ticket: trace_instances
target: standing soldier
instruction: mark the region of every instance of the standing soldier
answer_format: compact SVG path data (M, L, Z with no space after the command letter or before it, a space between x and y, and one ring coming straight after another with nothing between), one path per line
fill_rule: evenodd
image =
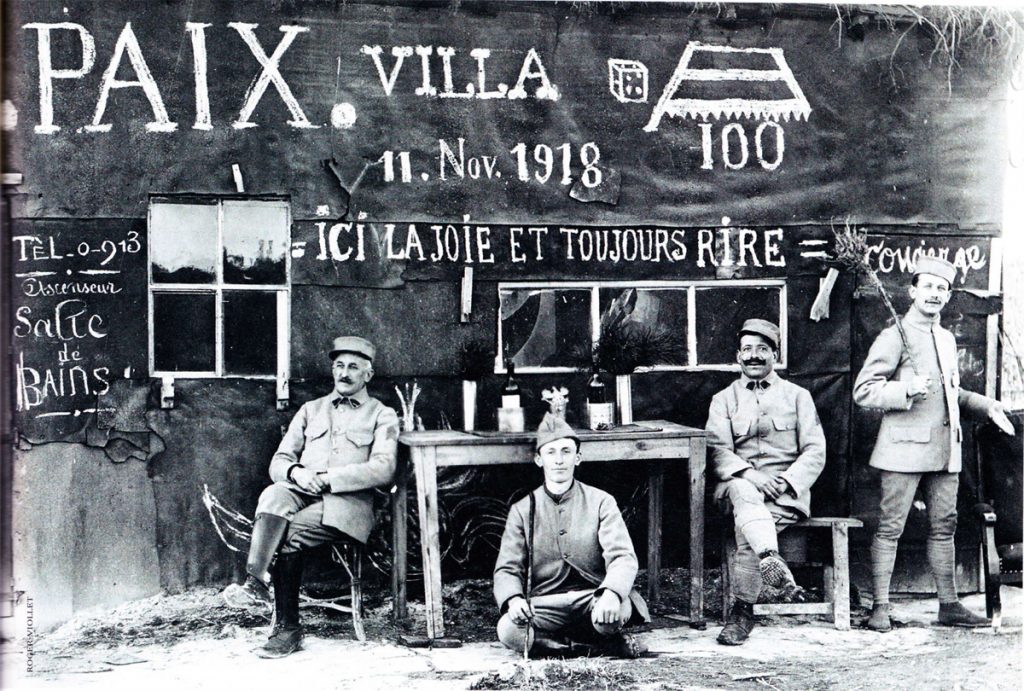
M955 581L954 535L957 521L958 475L961 469L961 440L960 409L991 420L1010 435L1014 430L998 401L960 388L956 343L953 335L939 324L941 311L948 301L955 270L950 262L934 257L919 258L909 291L913 304L901 321L907 340L906 347L895 324L882 331L873 343L855 383L853 397L859 406L885 411L869 465L880 470L881 494L878 525L871 547L874 604L867 627L882 632L891 630L889 590L898 544L919 484L923 487L929 519L927 555L939 598L938 624L948 626L984 627L989 621L967 610L959 601Z
M243 584L231 584L223 593L228 606L239 607L271 602L269 584L272 579L274 588L275 626L267 643L257 653L265 658L283 657L299 649L302 637L298 611L303 552L320 545L351 539L365 544L373 524L373 487L391 483L395 472L399 425L396 412L368 395L366 386L372 377L375 348L368 340L357 337L338 337L329 353L335 389L329 394L304 404L295 416L270 463L269 474L273 482L259 497L247 563L247 576Z
M724 645L742 645L755 625L753 610L763 583L782 589L782 598L792 600L802 592L778 551L777 533L798 520L810 516L810 489L825 465L825 438L810 392L781 378L774 371L780 348L780 330L775 324L762 319L747 319L738 333L737 359L742 373L739 379L713 397L706 426L713 470L719 481L714 497L721 507L733 517L736 538L735 583L736 602L717 641Z

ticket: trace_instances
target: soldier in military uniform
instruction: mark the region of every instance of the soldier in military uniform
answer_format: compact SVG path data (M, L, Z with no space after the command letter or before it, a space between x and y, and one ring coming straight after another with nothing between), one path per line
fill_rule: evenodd
M940 325L940 312L950 299L955 266L940 258L925 257L919 258L909 291L913 304L901 321L908 342L905 348L896 325L884 329L875 340L854 385L853 400L862 407L885 411L869 465L880 470L881 494L878 526L871 546L874 601L868 628L882 632L891 630L889 590L898 544L918 487L923 487L929 520L926 554L937 586L940 625L974 627L987 625L989 621L967 610L958 599L955 578L954 534L956 529L958 480L961 467L961 409L978 417L989 418L1010 435L1014 430L998 401L960 388L956 343L953 334Z
M230 585L223 593L226 602L235 608L271 602L269 583L274 585L275 627L267 643L259 650L260 657L282 657L299 649L302 637L298 608L303 552L319 545L347 540L365 543L373 526L373 488L391 483L395 472L399 424L396 412L368 395L366 387L372 377L375 348L367 339L349 336L336 338L330 351L334 389L330 394L304 404L295 416L270 463L269 473L273 484L265 489L258 500L244 583Z
M719 506L733 517L737 549L734 572L736 601L717 640L724 645L742 645L755 626L752 606L757 601L763 582L780 589L783 600L797 599L802 592L778 550L777 533L798 520L810 516L810 489L825 465L825 438L810 392L779 377L774 368L779 356L780 332L776 325L763 319L747 319L738 333L737 361L742 371L740 378L713 397L706 426L712 471L719 480L714 496Z
M564 420L548 415L537 433L535 463L544 470L544 484L510 508L494 572L494 595L502 615L497 626L498 639L508 648L521 652L526 645L535 655L565 656L603 654L632 658L640 656L646 648L621 628L631 623L650 621L646 604L633 587L638 565L632 541L614 498L606 492L574 480L575 467L581 462L578 436Z

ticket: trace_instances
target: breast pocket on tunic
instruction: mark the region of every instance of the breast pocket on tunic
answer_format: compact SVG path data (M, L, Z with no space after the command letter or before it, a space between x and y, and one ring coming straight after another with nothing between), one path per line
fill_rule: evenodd
M735 417L730 420L731 424L732 434L735 442L748 438L751 434L752 419L749 417Z
M797 445L797 416L793 414L777 414L772 417L772 441L775 446L781 450L789 452L795 452Z
M372 431L350 429L345 432L347 439L353 444L358 447L366 447L373 443L374 435Z
M305 428L304 433L305 440L307 447L311 443L324 437L328 431L328 426L325 421L319 420L314 420Z
M931 441L931 429L926 426L894 426L890 428L889 435L890 440L894 442L905 443L919 443L926 444Z

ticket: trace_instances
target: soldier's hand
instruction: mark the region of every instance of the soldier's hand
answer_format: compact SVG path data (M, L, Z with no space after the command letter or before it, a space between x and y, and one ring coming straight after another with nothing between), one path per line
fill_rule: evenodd
M775 477L762 491L765 497L774 501L784 494L789 488L788 482L781 477Z
M307 468L299 467L292 471L291 477L293 482L305 491L313 494L317 494L321 493L324 482L314 471Z
M1001 403L997 402L989 408L989 419L1005 433L1011 436L1015 436L1015 431L1012 423L1006 415Z
M767 495L766 488L774 484L774 479L765 473L752 468L744 470L740 477L750 482L763 494Z
M533 616L533 612L525 598L518 596L510 600L507 611L512 622L518 625L525 625Z
M592 613L591 617L594 624L614 624L618 622L621 608L621 603L616 593L606 588L597 599L592 608Z
M931 385L931 379L920 375L915 375L908 384L907 395L909 399L918 400L926 399Z

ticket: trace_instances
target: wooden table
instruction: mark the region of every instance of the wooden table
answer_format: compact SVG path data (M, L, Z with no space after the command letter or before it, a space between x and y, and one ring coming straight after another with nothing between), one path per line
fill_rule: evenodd
M432 639L444 636L437 486L437 468L534 463L535 433L519 433L441 431L403 432L399 439L399 464L392 504L393 555L392 590L396 618L406 619L407 539L407 463L411 462L417 490L427 619L427 636ZM584 463L599 461L644 461L647 468L649 493L648 510L648 601L658 602L662 533L663 483L667 461L687 460L689 493L690 597L689 610L690 626L704 627L703 602L704 502L705 484L706 442L704 431L661 420L638 422L632 427L606 431L578 430Z

